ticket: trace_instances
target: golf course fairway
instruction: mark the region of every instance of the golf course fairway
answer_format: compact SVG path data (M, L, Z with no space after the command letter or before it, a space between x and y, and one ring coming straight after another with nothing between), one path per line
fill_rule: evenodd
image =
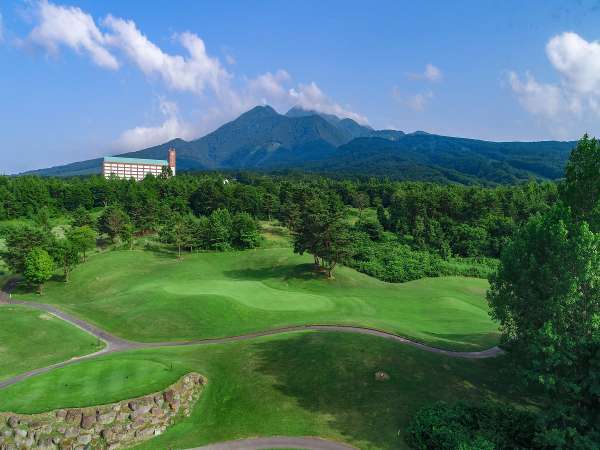
M19 298L52 304L123 338L144 342L158 342L231 336L288 326L310 324L342 324L376 328L444 349L475 351L495 346L498 339L497 325L489 319L484 295L488 285L486 280L461 277L428 278L402 284L386 283L346 267L338 267L334 280L327 280L322 273L315 273L309 256L294 255L290 248L272 248L239 252L187 254L181 261L169 253L141 251L111 251L94 256L73 271L70 283L55 281L47 283L44 295L20 294Z

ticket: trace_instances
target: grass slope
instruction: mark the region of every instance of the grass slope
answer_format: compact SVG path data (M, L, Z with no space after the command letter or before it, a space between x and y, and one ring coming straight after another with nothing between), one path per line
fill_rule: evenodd
M375 337L338 333L301 332L228 344L145 350L105 356L98 360L83 362L30 379L0 391L0 410L28 413L68 406L83 406L113 402L159 390L189 371L197 371L208 377L208 384L191 416L179 421L164 434L142 445L143 449L190 448L208 443L249 437L281 435L294 436L311 435L348 442L362 449L403 449L402 431L414 413L422 406L437 400L481 399L524 404L527 400L518 393L510 391L512 383L504 378L501 371L502 359L471 361L440 356ZM383 370L390 375L389 381L375 381L374 373Z
M313 272L310 257L294 255L289 248L272 248L241 252L192 254L181 261L168 254L134 251L115 251L95 256L73 271L71 283L48 282L42 301L51 303L93 322L115 334L130 339L144 341L184 340L235 335L273 328L311 323L351 324L379 328L444 348L478 350L497 344L497 326L489 319L484 298L487 282L483 280L457 277L425 279L403 284L386 283L341 266L332 282ZM39 300L38 296L30 294L22 297Z
M102 348L103 344L98 342L97 339L51 315L28 308L14 305L0 306L0 379L8 378L35 368L42 367L74 357L94 352Z

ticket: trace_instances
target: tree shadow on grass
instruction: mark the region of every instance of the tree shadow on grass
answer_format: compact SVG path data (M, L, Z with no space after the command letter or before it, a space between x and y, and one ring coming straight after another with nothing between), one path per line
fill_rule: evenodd
M351 335L343 333L306 333L288 338L264 342L256 345L259 357L258 370L274 379L274 387L285 395L296 399L299 406L324 420L348 440L366 447L373 446L391 448L402 446L402 434L412 415L421 407L439 400L453 401L462 400L488 400L513 401L521 400L519 393L513 392L498 368L502 366L502 359L475 361L439 356L410 347L368 336ZM377 381L375 375L379 370L389 374L389 381Z
M223 271L228 278L243 280L256 280L275 279L290 280L294 279L303 281L312 280L324 279L324 275L320 272L315 271L314 264L308 264L286 265L238 269Z

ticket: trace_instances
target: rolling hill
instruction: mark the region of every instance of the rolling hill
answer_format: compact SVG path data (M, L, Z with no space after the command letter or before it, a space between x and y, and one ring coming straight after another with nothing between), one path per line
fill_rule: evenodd
M494 142L418 132L408 134L395 130L376 130L347 118L343 119L327 114L321 114L295 107L282 116L269 106L257 106L205 136L191 141L175 139L167 143L119 156L149 158L164 158L169 147L177 149L178 170L277 170L292 169L332 174L382 176L398 179L465 183L502 184L516 183L530 179L556 179L562 177L565 164L574 142L553 141L531 142ZM94 159L30 172L34 174L49 176L68 176L92 174L100 171L101 159Z

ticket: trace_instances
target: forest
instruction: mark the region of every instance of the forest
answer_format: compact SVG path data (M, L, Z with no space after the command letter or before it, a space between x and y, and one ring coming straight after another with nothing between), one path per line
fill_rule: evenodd
M224 174L216 173L184 174L170 178L148 177L140 182L99 177L48 178L29 176L0 178L0 219L4 234L11 234L11 222L27 219L43 228L52 217L70 216L78 227L87 226L103 234L111 241L131 242L132 236L158 233L164 242L172 242L181 251L251 248L259 244L259 220L278 220L292 231L299 226L304 212L321 213L317 221L333 220L338 234L341 229L352 248L343 251L341 262L385 281L400 282L429 276L460 275L487 277L495 267L502 248L518 227L530 217L551 207L557 200L557 183L531 181L517 186L489 187L435 184L422 182L399 182L376 178L341 180L306 174L270 175L245 172Z

